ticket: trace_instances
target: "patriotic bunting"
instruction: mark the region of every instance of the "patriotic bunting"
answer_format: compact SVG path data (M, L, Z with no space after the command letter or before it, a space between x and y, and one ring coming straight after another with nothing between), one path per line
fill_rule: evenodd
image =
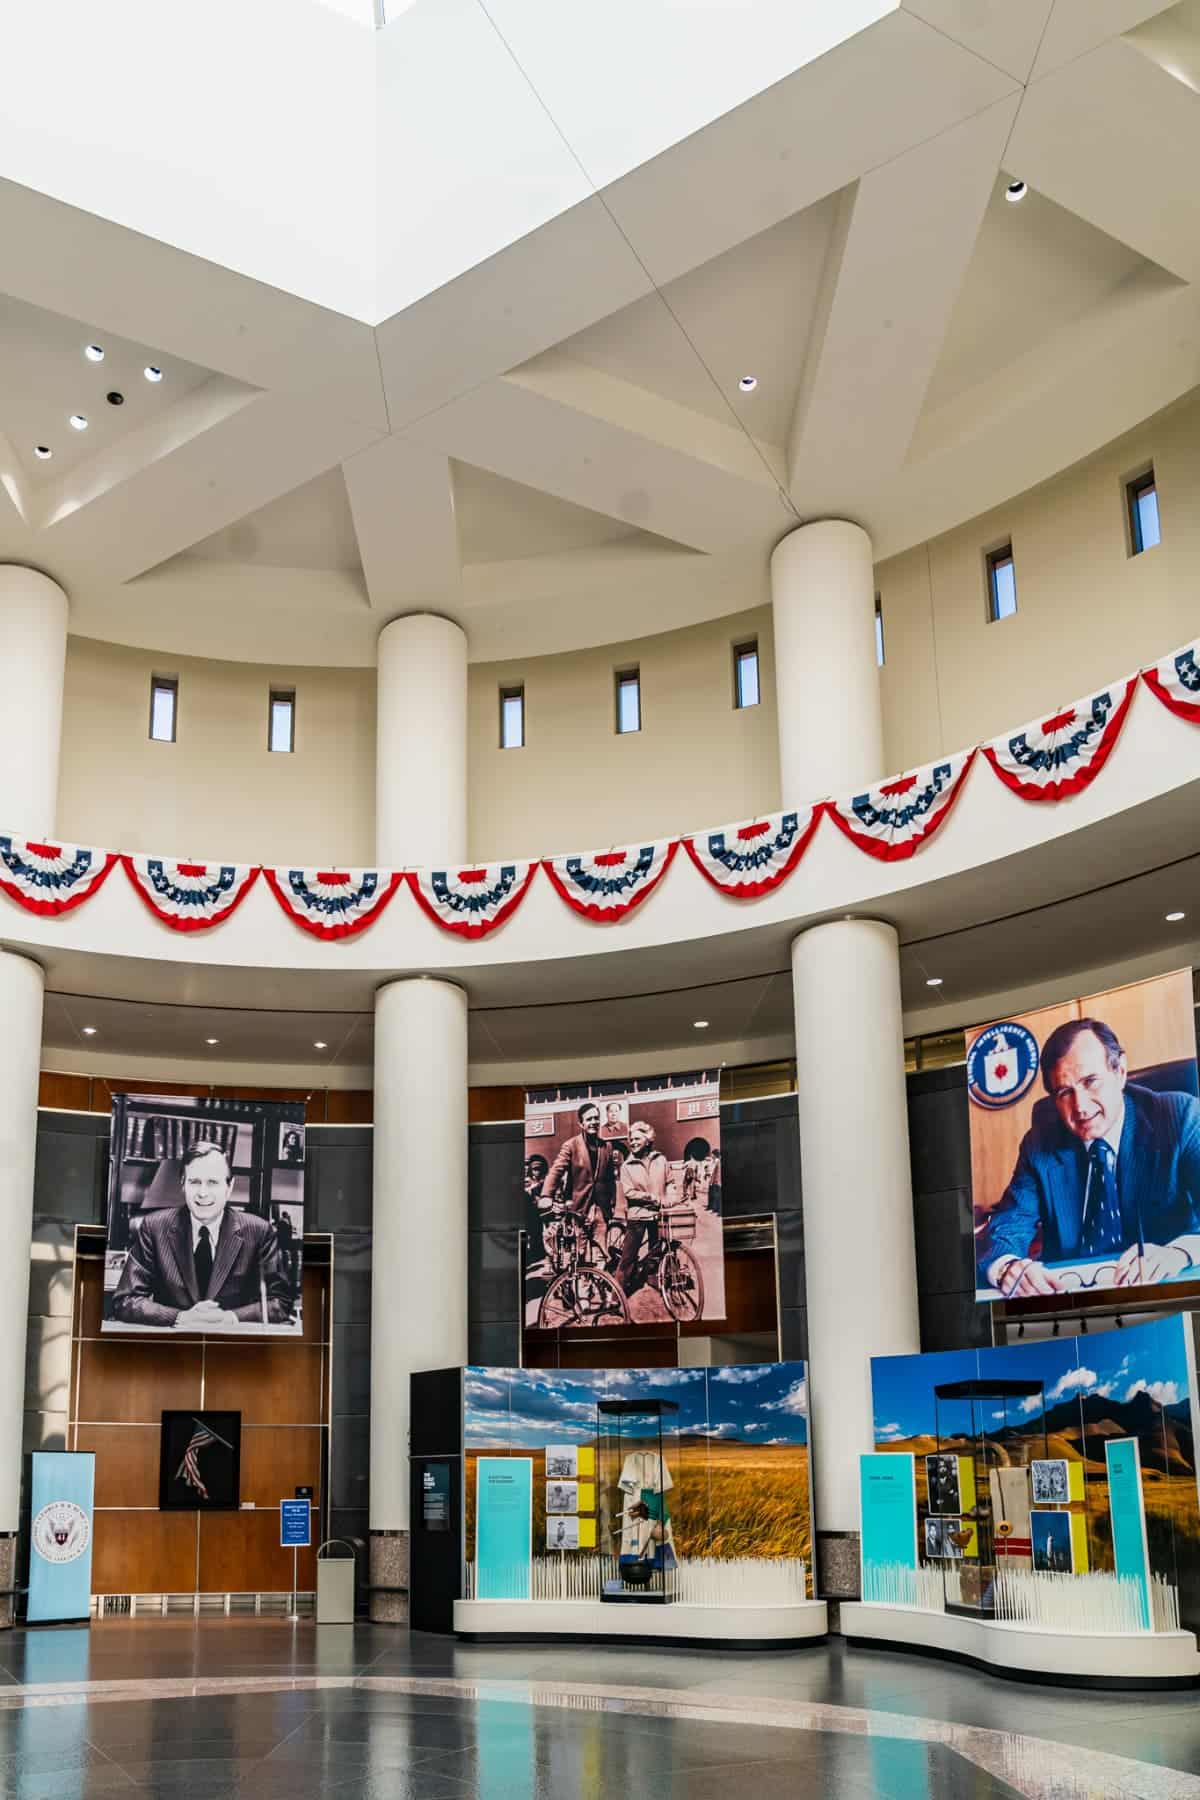
M400 872L361 869L334 871L268 867L262 872L286 914L302 927L322 939L336 939L357 934L376 919L392 898L404 875Z
M442 928L472 940L484 937L504 923L520 904L538 867L536 860L488 865L455 871L439 870L408 870L406 878L420 907Z
M678 849L678 840L665 840L645 846L565 856L545 860L543 865L556 891L576 911L598 922L615 922L639 906L660 881Z
M817 805L798 812L777 813L688 837L682 840L694 864L709 881L723 893L738 898L755 898L777 888L797 866L814 833L823 810Z
M191 863L170 859L124 854L120 857L128 878L149 909L168 927L183 932L206 930L224 921L240 904L260 874L258 866Z
M856 846L882 861L898 861L909 857L938 830L956 800L975 753L969 750L901 776L847 800L825 802L826 809L837 825Z
M1193 723L1200 723L1200 644L1194 643L1160 660L1154 667L1142 671L1144 681L1171 711Z
M1129 677L1104 691L1064 709L1009 736L998 738L983 747L984 754L1001 780L1024 799L1056 801L1083 791L1100 771L1112 751L1127 716L1137 677Z
M117 855L103 850L30 841L23 837L0 835L0 889L28 910L42 916L57 916L72 910L91 897L104 882L118 859Z

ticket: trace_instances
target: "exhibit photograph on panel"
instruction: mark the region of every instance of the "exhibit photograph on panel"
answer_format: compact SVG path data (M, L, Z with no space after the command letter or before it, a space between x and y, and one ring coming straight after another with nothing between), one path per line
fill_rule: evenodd
M1200 1114L1192 975L1185 970L990 1023L966 1032L977 1298L982 1301L1104 1289L1140 1289L1200 1276Z
M102 1332L158 1331L295 1336L302 1334L302 1250L304 1226L304 1105L232 1099L122 1094L113 1099Z
M529 1329L679 1322L725 1317L721 1195L719 1073L691 1073L527 1090L525 1101L524 1185L526 1197L525 1325Z

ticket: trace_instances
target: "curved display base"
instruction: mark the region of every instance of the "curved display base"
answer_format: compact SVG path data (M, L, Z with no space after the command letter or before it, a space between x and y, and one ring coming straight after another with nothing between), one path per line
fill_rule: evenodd
M617 1607L595 1600L538 1601L461 1599L454 1602L454 1633L468 1641L557 1641L602 1640L617 1643L656 1643L672 1647L702 1646L751 1650L798 1647L823 1640L827 1633L827 1609L824 1601L806 1601L771 1606L705 1605L674 1603L661 1607Z
M1186 1687L1200 1684L1200 1656L1195 1635L1190 1630L1167 1633L1078 1633L1012 1622L972 1618L907 1607L845 1601L841 1607L841 1627L849 1644L913 1651L967 1663L1001 1677L1058 1684L1125 1688Z

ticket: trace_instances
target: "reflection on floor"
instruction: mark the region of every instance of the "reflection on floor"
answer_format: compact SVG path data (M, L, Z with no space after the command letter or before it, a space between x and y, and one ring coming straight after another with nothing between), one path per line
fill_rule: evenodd
M139 1800L300 1800L344 1793L346 1800L589 1800L593 1796L738 1800L838 1796L908 1800L997 1800L1018 1794L1037 1800L1200 1800L1200 1708L1193 1693L1101 1695L991 1681L976 1672L875 1652L847 1652L840 1646L725 1658L711 1652L579 1647L480 1647L387 1629L233 1622L113 1622L87 1629L22 1630L0 1637L0 1794L62 1800L122 1795Z

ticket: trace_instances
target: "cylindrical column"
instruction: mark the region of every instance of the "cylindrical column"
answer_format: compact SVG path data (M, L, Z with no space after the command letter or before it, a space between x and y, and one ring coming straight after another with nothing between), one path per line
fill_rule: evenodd
M0 1534L18 1529L25 1377L26 1330L31 1249L33 1188L43 1004L43 972L37 964L17 954L0 951L0 1162L0 1289L5 1297L0 1312ZM5 1557L11 1542L0 1538L0 1588L11 1587L11 1569L6 1572Z
M870 538L859 526L843 520L823 520L798 528L777 544L770 561L782 805L795 806L870 784L885 774L878 674L875 647L873 558Z
M792 955L804 1225L818 1582L827 1596L855 1595L859 1585L858 1456L873 1447L870 1357L918 1351L919 1333L897 934L889 924L856 918L814 926L794 940Z
M402 1623L407 1617L409 1510L409 1376L415 1371L459 1366L467 1362L467 1098L468 1092L467 995L454 983L422 977L395 980L377 992L375 1016L374 1192L373 1196L370 1496L372 1619Z
M385 627L378 640L376 792L376 857L380 867L437 867L467 860L467 640L461 628L449 619L422 612L397 618Z
M35 570L17 565L0 565L0 667L4 672L4 702L0 709L0 828L34 838L53 837L56 816L68 602L59 584Z

